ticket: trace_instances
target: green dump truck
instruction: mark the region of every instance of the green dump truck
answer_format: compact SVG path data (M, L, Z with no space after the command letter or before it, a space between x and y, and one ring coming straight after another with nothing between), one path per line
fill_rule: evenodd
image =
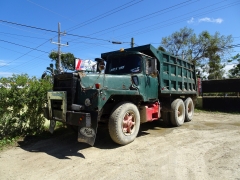
M184 123L192 120L194 112L194 107L197 95L195 69L194 65L189 62L165 52L158 50L151 45L145 45L123 50L104 53L101 54L101 58L96 58L97 70L95 73L83 71L77 71L73 73L63 73L54 76L54 81L53 90L47 93L48 102L44 112L45 116L50 122L50 132L53 132L56 122L59 121L78 130L78 141L94 145L98 124L101 122L108 124L109 134L113 141L121 145L125 145L133 141L136 137L141 123L162 119L171 126L180 126Z

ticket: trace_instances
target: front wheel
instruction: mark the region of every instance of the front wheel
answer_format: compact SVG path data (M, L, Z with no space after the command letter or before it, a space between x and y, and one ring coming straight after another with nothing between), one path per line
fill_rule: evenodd
M140 125L140 115L138 110L136 106L133 104L129 102L122 102L118 104L117 104L113 110L109 119L109 125L108 123L109 129L109 134L113 141L121 145L125 145L128 144L133 141L136 137L138 133Z

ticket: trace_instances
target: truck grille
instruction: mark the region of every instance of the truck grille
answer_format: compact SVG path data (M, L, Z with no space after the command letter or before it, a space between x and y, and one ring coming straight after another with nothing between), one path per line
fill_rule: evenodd
M67 109L70 110L72 104L76 103L77 99L77 93L76 88L77 90L77 84L78 78L73 75L75 74L71 73L63 73L65 74L60 74L55 76L54 79L54 84L53 91L66 91L67 93ZM53 100L52 103L53 108L56 109L61 109L61 101L55 100Z

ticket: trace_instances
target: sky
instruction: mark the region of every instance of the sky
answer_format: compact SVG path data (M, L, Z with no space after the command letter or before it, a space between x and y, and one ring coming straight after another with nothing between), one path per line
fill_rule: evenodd
M151 44L156 47L160 46L162 38L168 36L184 27L192 28L197 35L206 30L213 35L216 31L225 36L232 35L233 39L233 45L240 45L240 0L170 0L166 1L154 0L124 0L120 1L106 0L93 0L89 1L83 0L0 0L0 78L12 76L12 74L27 74L31 77L35 77L40 78L43 73L52 61L48 56L53 51L58 51L58 45L53 43L58 41L58 25L60 22L61 40L61 53L72 53L76 58L92 60L101 57L101 53L117 50L130 47L131 38L134 38L134 46L138 46L147 44ZM230 58L240 52L240 47L235 47L231 53L226 54L226 58ZM227 64L226 69L231 68L235 63ZM113 41L121 42L121 44L112 44Z

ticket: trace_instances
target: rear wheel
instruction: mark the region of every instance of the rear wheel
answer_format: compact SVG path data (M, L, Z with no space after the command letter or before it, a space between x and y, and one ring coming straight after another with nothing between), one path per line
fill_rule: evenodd
M122 145L125 145L133 141L136 137L138 133L140 125L140 116L139 112L137 108L134 104L127 102L123 102L116 105L116 106L112 112L112 113L109 119L109 132L112 139L115 142Z
M184 101L185 109L185 122L190 122L192 120L194 113L194 105L193 100L189 97Z
M173 101L171 105L172 112L171 113L171 122L173 126L180 126L184 123L185 117L185 108L184 103L181 99L177 99Z

